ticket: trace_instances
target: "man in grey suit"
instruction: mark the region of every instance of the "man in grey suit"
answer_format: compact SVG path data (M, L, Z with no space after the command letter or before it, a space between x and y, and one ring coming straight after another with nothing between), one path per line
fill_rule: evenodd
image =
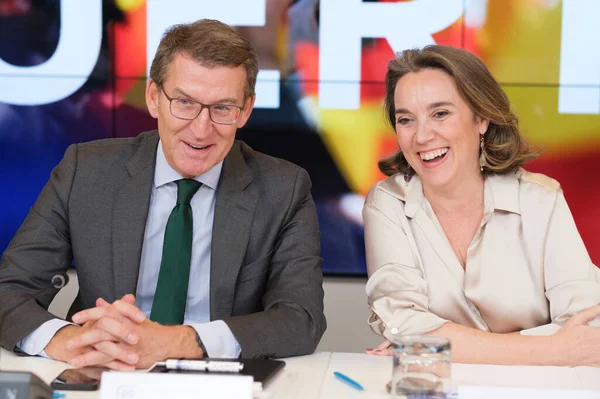
M256 55L250 43L229 26L213 20L203 20L190 24L174 26L164 34L151 67L145 98L151 115L158 120L158 131L148 132L131 139L111 139L70 146L0 261L0 344L9 349L66 361L76 366L102 365L116 369L144 368L165 358L227 357L264 358L307 354L314 351L325 329L318 221L306 171L290 163L261 154L235 139L236 130L247 122L255 101L254 89L258 68ZM56 318L45 310L56 292L47 288L53 275L65 272L75 262L80 289L68 316L73 323Z

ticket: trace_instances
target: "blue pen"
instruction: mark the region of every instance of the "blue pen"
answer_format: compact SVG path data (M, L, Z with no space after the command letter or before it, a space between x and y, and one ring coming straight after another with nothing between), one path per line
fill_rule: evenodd
M59 399L66 398L66 394L60 393L55 393L57 392L53 393L53 399Z
M364 389L361 385L352 379L341 373L336 371L335 373L334 371L334 376L339 379L339 380L360 391L363 391Z

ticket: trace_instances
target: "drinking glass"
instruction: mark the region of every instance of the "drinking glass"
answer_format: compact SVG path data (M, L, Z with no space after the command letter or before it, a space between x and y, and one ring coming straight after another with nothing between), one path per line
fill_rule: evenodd
M391 392L393 398L413 397L434 398L442 398L450 389L451 367L450 343L447 338L425 335L406 335L400 337L393 349L393 368Z

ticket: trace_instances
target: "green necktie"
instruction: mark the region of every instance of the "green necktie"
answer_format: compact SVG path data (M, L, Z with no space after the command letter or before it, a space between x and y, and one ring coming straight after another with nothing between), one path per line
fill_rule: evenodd
M177 202L170 215L166 226L162 257L156 291L154 296L150 319L164 325L181 325L184 320L190 271L193 231L193 214L190 202L193 196L199 189L202 183L189 179L176 180L178 189Z

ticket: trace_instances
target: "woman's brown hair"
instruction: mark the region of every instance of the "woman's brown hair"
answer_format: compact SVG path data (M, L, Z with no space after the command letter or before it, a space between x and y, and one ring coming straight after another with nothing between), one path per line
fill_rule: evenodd
M518 118L511 110L509 98L481 60L466 50L447 46L431 45L420 49L405 50L388 63L388 68L385 79L386 91L384 106L388 120L395 131L395 112L394 95L397 82L407 73L420 71L424 69L438 69L448 74L453 79L460 94L475 115L490 121L484 137L486 161L482 174L502 174L512 172L539 155L539 151L534 151L521 134L518 127ZM379 161L378 165L381 172L388 176L398 173L409 173L409 166L402 152L398 152Z

